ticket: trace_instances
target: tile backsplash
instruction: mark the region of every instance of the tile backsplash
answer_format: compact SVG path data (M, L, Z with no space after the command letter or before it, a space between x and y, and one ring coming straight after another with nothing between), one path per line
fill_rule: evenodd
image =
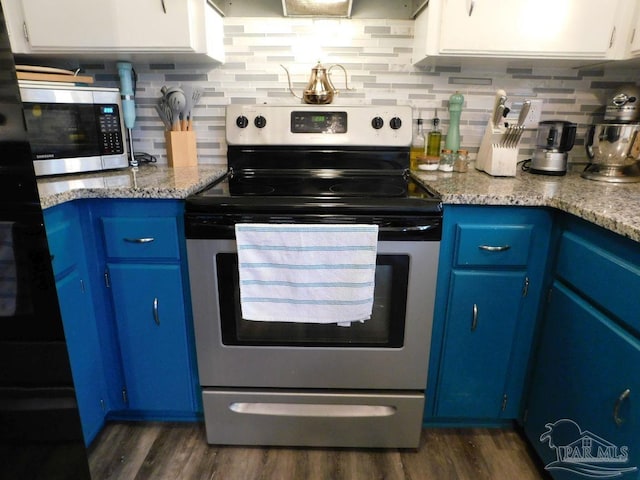
M413 21L409 20L344 20L228 17L224 19L226 61L224 65L211 66L164 63L133 64L137 74L136 97L136 123L133 133L135 151L155 155L160 163L166 163L163 127L153 108L163 85L190 85L203 89L204 94L194 113L199 163L226 164L226 151L224 119L226 105L263 103L296 104L301 102L289 92L284 64L290 72L294 91L301 93L317 60L326 65L341 64L347 69L350 91L344 88L345 79L341 69L332 69L332 80L340 92L334 101L336 105L356 104L411 105L415 116L421 115L427 126L437 107L444 134L448 127L448 98L458 91L465 97L460 125L461 147L468 149L473 158L478 149L497 89L506 90L513 113L508 118L516 118L522 101L528 98L543 99L542 120L568 120L578 124L577 144L570 156L570 161L584 161L583 146L587 125L601 119L606 98L622 83L637 83L634 70L609 69L605 66L584 68L525 66L514 67L503 61L452 61L449 66L441 61L437 67L419 68L412 66ZM119 86L115 64L85 64L84 68L100 85ZM531 157L535 141L535 129L525 134L520 152L521 160Z

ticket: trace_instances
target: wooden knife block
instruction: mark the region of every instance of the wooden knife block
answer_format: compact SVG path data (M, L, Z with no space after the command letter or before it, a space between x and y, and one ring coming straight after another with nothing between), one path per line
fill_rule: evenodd
M168 161L168 165L172 167L193 166L197 166L197 157L196 138L195 131L165 131L166 146Z

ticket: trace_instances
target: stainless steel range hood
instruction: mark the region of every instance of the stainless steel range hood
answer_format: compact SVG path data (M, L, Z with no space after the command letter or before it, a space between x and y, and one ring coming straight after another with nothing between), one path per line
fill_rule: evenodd
M347 17L357 19L412 19L414 13L420 4L424 4L426 0L339 0L343 5L339 16L321 12L317 10L308 14L292 14L293 8L283 6L291 0L208 0L224 17L268 17L301 16L322 18L341 17ZM330 8L326 0L319 0L318 5L322 4L324 8ZM346 11L344 4L350 4L350 14L343 15ZM306 0L303 2L307 4L314 3L310 0Z
M352 0L282 0L283 12L284 16L304 17L313 17L317 16L328 17L351 17L352 4Z

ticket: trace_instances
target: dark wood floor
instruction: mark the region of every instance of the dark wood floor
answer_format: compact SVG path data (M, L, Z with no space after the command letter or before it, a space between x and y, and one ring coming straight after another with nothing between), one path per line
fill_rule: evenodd
M267 448L247 447L213 446L206 443L203 424L186 423L112 423L107 425L90 449L90 464L93 480L115 479L120 480L255 480L502 480L536 480L549 478L532 458L526 443L515 430L508 429L481 429L432 428L423 430L420 447L416 450Z

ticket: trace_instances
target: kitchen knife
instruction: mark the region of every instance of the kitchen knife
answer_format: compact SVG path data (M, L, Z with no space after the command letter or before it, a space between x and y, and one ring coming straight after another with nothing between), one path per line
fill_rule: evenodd
M505 90L499 89L496 93L495 101L494 105L493 116L492 118L494 127L497 127L501 121L503 114L507 98Z
M524 128L524 122L525 122L530 110L531 106L531 102L530 100L526 100L523 104L518 119L518 123L517 125L522 128Z

